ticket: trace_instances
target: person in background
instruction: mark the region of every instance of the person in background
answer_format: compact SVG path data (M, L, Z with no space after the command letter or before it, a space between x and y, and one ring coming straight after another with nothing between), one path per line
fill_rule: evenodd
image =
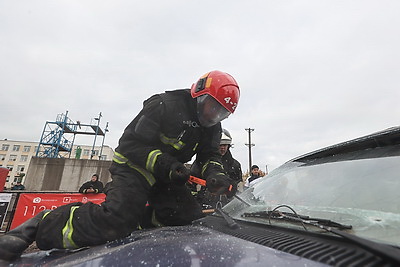
M195 156L201 170L200 178L206 180L208 189L216 195L226 194L230 197L236 193L234 183L224 171L218 147L221 135L221 122L234 112L239 100L240 93L238 84L231 75L220 71L211 71L202 76L189 88L163 92L152 96L143 102L142 109L125 129L119 141L109 170L113 179L107 188L105 201L99 205L89 202L83 203L79 202L67 204L50 211L45 210L0 237L0 259L11 260L18 258L34 240L39 249L46 250L55 248L62 249L75 249L88 246L98 245L127 236L133 231L142 228L142 222L147 207L151 207L151 223L156 226L186 225L203 216L200 206L193 197L186 184L190 177L190 171L183 165ZM115 117L120 117L124 110L122 105L116 112Z
M238 185L242 180L242 175L241 164L237 160L233 158L230 149L232 146L232 138L228 130L222 128L221 138L220 140L219 151L222 157L222 161L224 170L235 183L236 189ZM189 185L198 202L205 208L215 208L217 203L217 202L221 201L221 205L225 205L232 199L222 195L218 196L211 193L203 186L198 190L197 186L192 184L193 185ZM194 162L191 171L195 177L199 172L197 162Z
M25 190L25 186L20 182L22 181L17 181L16 184L11 187L11 190Z
M99 182L99 178L97 174L93 174L90 181L86 182L80 187L79 192L84 194L91 193L95 193L95 194L104 192L103 191L103 184L100 180Z
M222 156L222 161L224 168L224 170L228 173L229 177L237 183L241 182L242 180L242 175L241 164L235 159L233 157L231 153L230 149L232 146L232 138L228 130L224 129L222 131L220 144L219 149L220 153Z
M254 184L255 184L261 180L258 179L265 176L265 173L259 169L259 168L257 165L253 165L251 168L251 174L246 181L245 186L245 188L247 188Z

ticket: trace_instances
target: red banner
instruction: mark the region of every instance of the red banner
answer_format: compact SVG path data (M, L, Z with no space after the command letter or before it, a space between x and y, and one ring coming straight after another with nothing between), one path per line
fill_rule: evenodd
M14 216L10 229L13 229L22 223L29 219L33 217L40 212L46 209L50 209L52 210L60 206L76 202L83 202L81 203L92 202L98 204L102 203L105 199L105 194L102 193L98 194L79 194L81 193L64 194L48 193L50 194L40 193L36 194L32 193L22 193L19 197Z

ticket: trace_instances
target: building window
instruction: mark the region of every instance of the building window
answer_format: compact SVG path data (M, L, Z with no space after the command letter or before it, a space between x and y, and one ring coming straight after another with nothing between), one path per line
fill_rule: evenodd
M0 154L0 160L5 160L6 154Z
M10 161L16 161L17 157L17 155L10 155L9 160Z
M14 166L12 165L7 165L6 168L9 169L10 173L12 171Z
M30 152L31 146L24 146L23 152Z
M13 147L13 151L19 151L20 149L20 145L14 145Z
M100 160L107 160L107 155L102 155L101 157L100 155Z
M91 152L87 149L84 149L83 154L85 156L89 156L89 152Z
M17 172L23 172L25 168L25 166L23 165L18 165L17 170Z
M20 161L22 162L26 162L28 158L28 156L26 155L21 155Z
M99 150L96 150L92 151L92 153L93 157L95 154L95 156L99 155Z
M8 151L9 149L9 145L7 144L3 144L2 147L2 151Z

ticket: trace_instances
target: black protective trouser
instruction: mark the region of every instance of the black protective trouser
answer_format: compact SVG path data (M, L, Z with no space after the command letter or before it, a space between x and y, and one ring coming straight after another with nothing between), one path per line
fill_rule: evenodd
M106 200L100 205L89 203L73 203L59 207L47 214L39 225L36 241L38 247L45 250L53 248L73 248L96 245L127 236L133 231L137 229L143 218L147 201L151 203L158 221L164 225L181 225L190 223L190 221L201 217L201 209L184 185L178 187L167 185L161 186L156 184L152 188L140 173L124 164L112 163L110 170L113 179L106 192Z
M141 223L141 227L151 227L163 225L168 226L189 225L193 220L198 219L204 216L201 207L192 194L190 189L184 185L166 184L156 183L151 189L149 197L149 206L146 207L146 213Z
M39 225L36 242L40 249L63 248L73 248L101 244L105 242L126 236L137 228L139 222L150 191L150 186L147 182L139 173L125 165L112 163L110 170L112 177L112 181L107 189L105 201L100 205L94 204L90 202L84 204L80 203L73 203L59 207L48 214Z

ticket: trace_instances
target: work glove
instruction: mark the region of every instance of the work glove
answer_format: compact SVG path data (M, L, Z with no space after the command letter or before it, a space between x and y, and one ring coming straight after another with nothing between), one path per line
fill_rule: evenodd
M190 175L190 171L185 167L183 163L179 162L176 162L171 165L169 175L171 182L178 185L184 185L189 179Z
M156 180L162 183L168 183L172 182L173 179L171 177L177 178L174 173L176 173L178 164L183 165L182 163L178 162L176 158L173 157L166 153L162 153L157 159L154 170L154 173ZM176 167L172 167L175 163Z
M234 196L237 190L237 186L235 182L225 174L223 173L219 173L217 174L213 174L208 177L207 176L206 182L208 190L212 193L217 195L221 195L225 194L228 198L230 198Z

